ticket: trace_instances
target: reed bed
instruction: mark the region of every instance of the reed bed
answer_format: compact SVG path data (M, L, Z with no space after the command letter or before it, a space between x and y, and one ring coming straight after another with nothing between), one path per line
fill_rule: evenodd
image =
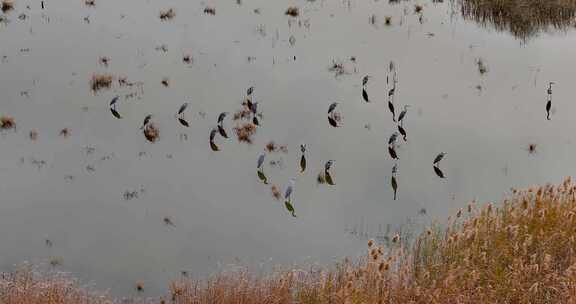
M245 303L308 304L341 303L349 304L374 303L576 303L576 187L569 178L561 184L530 188L525 190L512 190L510 195L498 205L488 203L480 207L473 202L450 218L447 225L431 227L409 243L397 234L391 238L389 247L383 248L370 239L366 255L354 260L345 260L331 268L279 269L266 276L256 275L247 270L220 273L207 280L200 281L183 278L170 284L168 294L158 299L158 303L197 304L241 304ZM19 271L14 274L5 274L0 281L0 303L109 303L107 298L91 294L66 277L54 276L40 277L25 271ZM39 301L39 296L49 295L56 300L45 302Z
M484 26L491 25L500 31L506 31L521 39L526 40L533 36L551 29L565 29L574 25L574 21L576 14L576 0L548 0L544 1L540 0L456 0L461 13L466 19L473 20Z

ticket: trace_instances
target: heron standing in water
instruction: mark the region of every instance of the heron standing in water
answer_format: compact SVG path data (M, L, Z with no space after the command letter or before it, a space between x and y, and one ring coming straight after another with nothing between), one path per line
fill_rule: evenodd
M550 112L552 104L552 84L553 86L554 82L549 82L549 86L547 90L548 98L548 100L546 104L547 120L551 120L550 116Z
M438 164L444 157L447 153L443 152L442 152L436 156L433 162L433 165L438 165Z
M330 104L328 111L328 114L332 113L334 111L338 104L337 102L332 102L334 103Z
M398 122L402 124L403 120L406 116L407 114L407 110L409 106L410 108L410 105L406 105L405 104L404 109L399 115L398 118Z
M265 159L265 153L261 153L259 157L257 163L257 169L261 170Z
M285 197L285 200L290 201L291 201L291 197L294 190L295 184L295 178L291 178L289 182L289 184L286 189L284 197Z

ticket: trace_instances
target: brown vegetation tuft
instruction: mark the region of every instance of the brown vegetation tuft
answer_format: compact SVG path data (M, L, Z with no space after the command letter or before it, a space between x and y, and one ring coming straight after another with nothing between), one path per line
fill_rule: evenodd
M473 20L482 25L491 25L500 31L508 31L520 39L525 40L533 36L552 28L563 29L573 25L576 14L576 1L570 0L549 0L545 1L539 0L457 0L461 13L465 18Z
M91 88L94 93L95 93L103 89L110 89L112 85L113 76L112 75L104 74L93 74L90 83Z

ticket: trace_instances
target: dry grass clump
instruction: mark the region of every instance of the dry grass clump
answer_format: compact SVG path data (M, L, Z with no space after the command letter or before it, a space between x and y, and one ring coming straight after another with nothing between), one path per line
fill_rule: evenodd
M214 7L206 7L204 10L204 12L205 14L214 15L216 14L216 11Z
M519 38L525 40L541 32L546 31L552 28L559 29L564 29L573 24L576 13L576 1L570 0L548 0L544 1L540 0L458 0L460 10L464 18L470 19L483 25L491 25L500 31L507 31Z
M479 209L472 202L464 209L460 209L445 228L433 227L426 230L410 244L398 234L394 234L385 250L372 240L368 241L367 254L355 261L346 260L329 269L312 268L306 269L279 269L266 276L260 276L246 270L221 273L205 281L197 281L185 277L170 284L169 294L160 303L195 304L236 304L240 303L263 304L317 304L340 303L352 304L371 303L413 303L417 304L442 303L576 303L576 186L567 178L561 185L530 188L522 191L512 190L512 194L498 207L490 203ZM68 279L58 276L39 277L29 270L0 276L0 303L47 303L45 299L53 299L50 303L108 303L104 297L95 296ZM280 192L272 187L271 192Z
M94 292L83 286L79 285L77 281L62 273L50 273L40 272L28 265L23 265L17 271L10 273L2 273L0 276L0 303L13 304L76 304L80 303L87 304L110 304L114 302L105 294Z
M3 13L6 13L14 9L14 2L11 0L2 0L0 9L1 9Z
M160 12L159 17L162 21L165 21L173 19L175 17L175 13L174 9L170 8L170 9L163 11Z
M147 124L143 131L144 135L148 141L152 142L152 143L156 142L159 138L160 137L160 133L158 127L153 123L151 122Z
M306 270L282 270L264 278L256 277L245 271L221 274L204 283L186 280L174 282L171 286L171 298L177 303L319 303L521 303L569 303L576 300L576 188L568 178L562 185L543 187L517 191L498 208L491 204L479 209L471 203L466 210L459 210L446 229L429 229L416 239L410 248L397 233L391 240L391 247L385 250L369 240L368 255L356 262L344 261L331 270L312 269Z
M253 123L249 122L241 124L235 127L234 128L237 138L240 142L244 142L250 144L254 143L253 142L253 136L256 132L257 128L256 127Z
M103 89L110 89L112 85L113 76L108 74L93 74L90 82L90 86L93 92L95 93Z
M14 118L10 116L0 116L0 130L7 130L14 129L16 128L16 124Z
M285 15L292 16L290 17L295 17L299 16L299 8L294 6L292 7L288 7L286 11L285 10Z

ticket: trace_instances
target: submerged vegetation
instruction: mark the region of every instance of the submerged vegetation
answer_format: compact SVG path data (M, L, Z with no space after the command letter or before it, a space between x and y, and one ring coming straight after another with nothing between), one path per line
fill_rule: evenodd
M519 38L525 40L542 32L552 29L565 29L570 26L574 26L574 19L576 15L576 1L570 0L549 0L545 1L539 0L457 0L461 13L463 17L474 21L484 26L491 25L500 31L507 31Z
M263 278L244 270L221 273L204 282L192 280L185 276L169 285L170 294L160 299L161 303L229 303L532 303L564 303L576 299L576 185L568 178L561 185L537 187L519 191L513 189L511 195L498 206L490 203L478 208L473 201L465 210L460 209L444 228L430 227L410 243L398 234L391 238L388 248L379 247L374 240L368 241L368 253L355 261L346 260L327 270L313 267L309 269L280 269ZM103 295L89 291L64 275L49 273L42 276L28 265L16 271L0 275L0 303L112 303ZM136 283L136 290L143 290L143 283ZM278 188L273 186L271 192L280 194Z

